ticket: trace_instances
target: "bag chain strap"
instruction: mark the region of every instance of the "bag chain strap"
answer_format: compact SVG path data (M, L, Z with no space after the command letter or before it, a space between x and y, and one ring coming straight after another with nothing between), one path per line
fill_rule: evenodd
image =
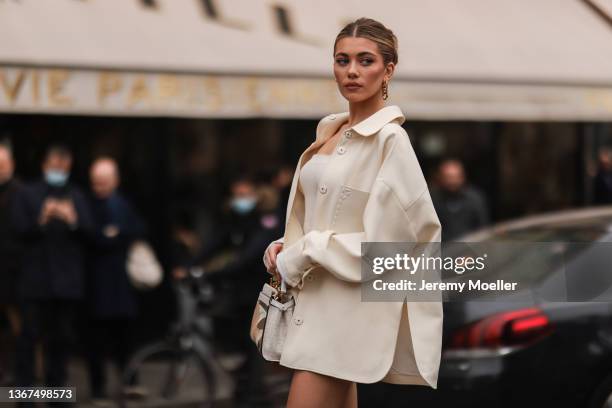
M271 277L270 278L270 285L274 288L276 289L276 293L273 296L274 299L280 302L283 302L283 297L284 299L285 292L281 290L281 283L273 276Z

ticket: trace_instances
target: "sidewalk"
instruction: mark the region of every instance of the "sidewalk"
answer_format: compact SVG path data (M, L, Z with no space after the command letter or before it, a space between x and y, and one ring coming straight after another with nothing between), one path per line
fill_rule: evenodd
M130 399L127 405L128 408L148 408L155 407L164 408L197 407L198 401L204 395L199 384L200 379L195 376L188 376L189 380L183 385L179 400L166 401L160 398L156 399L152 398ZM94 405L90 399L89 379L85 363L82 359L75 358L70 361L68 386L76 387L77 403L73 405L84 408L98 408L102 405ZM285 401L288 390L290 375L290 371L278 366L270 365L269 375L266 375L266 382L270 383L280 401ZM231 397L233 393L234 383L233 379L226 372L219 372L217 378L217 388L215 398L215 408L228 408L232 407ZM119 389L119 379L117 371L112 364L107 363L108 383L107 390L115 396ZM163 378L161 368L152 365L142 380L143 385L152 379ZM223 365L228 367L234 364L233 359L228 356L221 361ZM0 407L12 408L16 405L8 403L4 404L0 403ZM108 408L113 408L119 406L114 402L109 403ZM278 407L283 406L279 403ZM38 406L43 407L40 403Z

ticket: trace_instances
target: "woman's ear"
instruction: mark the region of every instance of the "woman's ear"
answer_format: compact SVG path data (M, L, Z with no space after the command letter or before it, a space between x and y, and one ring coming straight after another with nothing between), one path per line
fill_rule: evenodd
M395 69L395 65L393 62L389 62L386 66L385 71L385 77L388 82L391 78L393 74Z

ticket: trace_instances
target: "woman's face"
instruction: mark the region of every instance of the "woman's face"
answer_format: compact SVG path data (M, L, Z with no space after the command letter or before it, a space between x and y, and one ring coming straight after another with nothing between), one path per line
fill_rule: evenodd
M382 98L382 89L383 80L388 82L393 72L394 64L390 63L386 66L375 42L366 38L356 37L345 37L337 41L334 58L334 74L341 93L349 102L360 102L375 97Z

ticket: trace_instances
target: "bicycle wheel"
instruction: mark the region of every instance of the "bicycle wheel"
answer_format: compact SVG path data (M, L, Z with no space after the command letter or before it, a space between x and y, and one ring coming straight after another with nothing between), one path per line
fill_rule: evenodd
M126 367L122 377L122 389L117 396L120 408L153 407L175 407L186 406L204 408L211 408L215 395L215 383L214 372L205 361L192 350L184 351L172 344L164 342L152 344L141 349L134 355Z

